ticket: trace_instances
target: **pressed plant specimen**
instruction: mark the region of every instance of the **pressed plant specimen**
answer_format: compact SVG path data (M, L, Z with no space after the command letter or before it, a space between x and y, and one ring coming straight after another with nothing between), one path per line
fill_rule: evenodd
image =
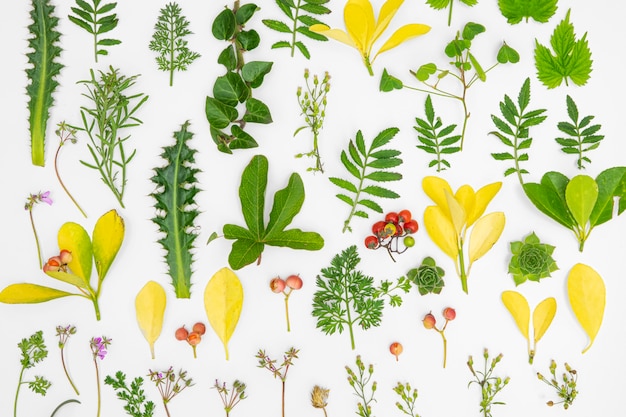
M65 346L70 336L76 333L76 327L72 325L66 326L56 326L56 334L59 338L58 344L60 351L61 360L64 372L68 380L76 394L80 395L78 390L70 376L66 366L65 357L64 352Z
M279 277L273 278L270 282L270 289L275 293L282 293L284 296L285 312L285 316L287 327L287 331L289 332L291 328L290 324L289 315L288 301L291 294L294 290L299 290L302 288L303 282L301 278L297 275L290 275L284 280Z
M456 311L450 307L446 307L443 311L443 315L445 322L443 326L439 329L436 325L436 320L433 314L429 313L425 315L422 321L423 324L426 329L432 329L436 331L441 335L443 343L443 367L446 368L447 350L447 340L444 333L447 327L448 323L456 318Z
M366 372L366 367L362 360L360 355L357 355L356 360L356 371L348 366L344 366L348 375L348 382L353 389L355 394L359 399L356 414L361 417L373 417L371 404L376 401L374 398L377 386L377 381L372 381L374 370L373 364L369 364ZM368 393L368 385L371 381L371 385Z
M50 190L45 192L40 192L36 194L30 194L25 204L25 208L29 213L29 215L31 226L35 240L39 264L39 268L43 267L40 244L38 234L35 226L33 214L33 209L35 205L41 202L44 202L49 205L52 205L53 201L50 197Z
M322 387L318 385L315 385L312 390L311 395L311 405L315 408L320 409L324 412L324 417L328 417L327 413L326 408L328 404L328 398L330 390Z
M101 395L100 372L98 363L98 359L103 360L106 356L108 352L107 349L111 343L111 339L101 336L103 337L94 337L90 340L89 344L92 354L95 369L97 388L97 412L96 416L100 417L101 407Z
M413 417L420 417L415 410L415 403L418 397L418 392L416 388L412 388L409 382L403 384L399 381L396 386L392 390L399 396L403 403L403 404L398 401L395 404L398 409L406 415Z
M103 47L118 45L122 41L111 38L99 38L100 35L107 33L116 28L119 21L116 13L105 14L116 8L117 2L101 4L101 0L76 0L77 7L70 7L74 15L68 15L69 20L86 31L93 36L93 50L95 62L98 63L98 55L108 55L108 51Z
M152 417L155 409L155 404L151 401L146 401L145 393L142 387L144 381L142 377L138 377L134 378L129 387L126 381L126 376L122 371L118 371L113 378L109 374L105 379L105 384L111 386L116 392L116 397L126 403L124 409L129 416L136 417Z
M549 368L551 376L549 379L542 375L541 373L537 372L538 379L555 389L558 395L561 400L557 402L551 400L547 402L548 407L558 404L563 404L563 408L567 410L572 404L578 393L577 386L578 373L566 362L564 365L566 371L562 375L562 381L561 383L557 380L556 371L557 366L556 361L552 360Z
M473 366L474 362L472 356L469 356L467 364L474 379L470 380L469 385L476 384L481 388L481 392L480 411L483 417L492 417L491 409L493 405L503 405L504 403L499 401L495 401L495 397L510 381L509 377L503 378L492 375L496 366L501 360L504 355L500 354L489 362L489 352L485 348L483 353L484 363L483 371L476 371Z
M164 371L154 371L150 370L149 376L152 382L154 382L161 396L167 416L170 417L170 413L168 407L168 405L174 397L175 397L188 387L193 385L192 379L187 377L187 372L179 369L178 375L171 367Z
M285 400L287 375L290 368L293 364L294 359L298 358L299 349L292 347L285 352L283 356L283 360L281 364L277 366L277 360L270 358L264 350L260 349L255 357L258 359L258 367L266 369L272 373L274 377L280 379L282 387L281 403L282 417L285 417Z
M17 417L17 405L21 386L27 384L30 390L40 395L45 396L52 383L41 376L35 376L33 381L24 381L23 378L25 370L35 367L36 364L44 360L48 356L48 351L43 337L43 333L40 329L28 338L24 338L17 344L21 352L21 357L20 361L21 367L14 401L13 416Z
M212 388L216 389L219 395L223 405L227 417L229 417L230 413L239 402L247 398L245 393L246 385L244 382L237 380L234 381L231 388L227 388L226 382L221 383L216 379L214 386Z
M64 182L63 182L59 173L59 165L58 160L60 153L61 148L69 142L70 143L75 144L77 141L76 136L76 129L71 127L64 122L66 121L61 121L57 126L56 134L60 140L55 156L54 162L55 172L58 180L63 189L68 196L81 213L86 219L87 215L69 191L66 186Z

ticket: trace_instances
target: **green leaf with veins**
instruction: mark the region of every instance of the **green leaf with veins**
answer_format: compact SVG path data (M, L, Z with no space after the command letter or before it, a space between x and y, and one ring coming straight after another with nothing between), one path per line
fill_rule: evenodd
M99 55L108 55L108 51L100 46L111 46L121 44L120 40L108 38L100 40L99 35L109 32L117 27L119 20L115 12L104 16L104 14L112 11L117 6L116 2L112 3L108 3L100 5L101 0L91 0L91 5L85 0L76 0L77 7L70 7L74 15L68 15L69 20L86 31L93 36L94 50L94 59L97 64Z
M530 17L531 18L540 23L545 23L556 13L558 0L498 0L498 5L503 16L507 18L507 22L512 25L520 23L524 18L527 23Z
M436 10L441 10L447 8L449 9L448 16L448 26L450 26L451 22L453 7L455 0L426 0L426 4L427 4L432 8ZM477 4L479 0L459 0L459 2L468 6L471 7Z

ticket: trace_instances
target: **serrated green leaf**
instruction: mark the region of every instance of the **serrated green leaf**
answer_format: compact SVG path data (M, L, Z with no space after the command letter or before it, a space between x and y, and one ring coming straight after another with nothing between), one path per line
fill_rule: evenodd
M371 200L367 199L360 199L357 203L357 204L362 205L374 211L379 213L383 213L383 209L382 208L379 204Z
M528 19L531 18L540 23L546 23L555 13L557 9L557 4L558 0L539 0L535 1L521 0L498 0L498 5L502 14L507 20L508 23L513 25L519 23L524 19L528 22Z
M335 177L330 177L329 180L334 184L344 189L353 193L357 193L358 192L357 187L348 181Z
M356 166L349 160L347 155L345 151L342 151L341 156L341 161L346 168L349 172L351 174L356 178L360 178L360 172Z
M491 156L496 160L514 160L515 158L513 155L507 152L508 153L492 153Z
M286 24L280 21L269 19L265 19L261 22L271 29L282 33L292 33L292 31L290 27Z
M397 181L402 179L402 175L399 173L383 171L375 171L366 175L365 178L374 181L380 182L393 181Z
M376 186L368 186L364 188L363 187L362 192L369 194L373 196L392 199L399 198L400 195L393 191L382 187Z
M402 164L402 160L399 158L387 158L383 159L375 159L367 163L368 168L381 169L385 169L392 168L398 166Z
M295 45L296 47L302 54L306 59L310 59L310 53L304 44L300 41L296 41Z

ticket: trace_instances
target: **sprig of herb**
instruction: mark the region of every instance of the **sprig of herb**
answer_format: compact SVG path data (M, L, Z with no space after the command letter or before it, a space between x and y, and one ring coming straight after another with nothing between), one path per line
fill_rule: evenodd
M366 367L362 360L360 355L357 355L355 363L356 363L356 372L348 366L344 366L348 375L348 382L353 389L355 394L359 399L356 414L361 417L373 417L371 404L377 400L374 398L377 387L377 382L372 380L374 369L374 364L369 364L366 372ZM371 381L371 386L368 392L368 385Z
M70 376L66 366L64 353L64 349L67 342L71 335L76 334L76 327L72 325L66 326L56 326L56 334L59 338L58 347L59 345L62 365L65 374L74 391L75 391L77 395L81 395L80 394Z
M164 236L158 241L166 251L165 259L177 298L190 298L193 257L191 250L197 235L194 226L194 221L199 213L196 208L195 197L199 191L196 175L199 171L194 165L196 151L188 146L188 142L194 135L188 130L189 122L187 121L181 125L180 130L174 133L175 145L164 147L161 157L166 162L165 166L154 168L154 175L151 180L157 188L151 195L156 201L155 208L158 214L151 220L159 226L160 231Z
M21 352L21 360L20 358L21 367L14 402L13 416L17 417L17 406L20 389L23 384L27 384L29 389L35 393L45 396L52 383L41 376L35 376L33 381L23 381L24 374L25 370L33 368L37 364L44 360L48 356L48 351L43 337L43 333L40 329L28 338L24 338L17 344Z
M321 82L316 74L313 77L313 87L309 83L309 70L305 68L304 77L306 85L306 90L302 96L302 87L298 87L297 94L298 102L307 125L298 128L294 133L294 137L301 131L308 127L311 131L313 135L313 148L310 152L297 154L295 158L308 157L314 157L316 161L315 167L306 168L308 171L324 173L318 146L319 133L323 126L327 101L326 96L330 89L330 75L326 72Z
M425 102L425 108L426 120L419 118L415 118L417 125L413 127L418 133L418 139L421 144L416 147L430 154L436 155L436 158L430 161L428 167L436 166L437 173L450 167L450 163L441 155L456 153L462 150L460 147L455 145L461 140L461 135L452 135L457 126L455 123L444 127L440 117L435 115L435 111L432 103L431 96L429 93Z
M246 24L259 9L255 4L250 3L241 5L239 0L235 0L232 9L226 8L214 19L212 26L212 34L216 39L228 42L228 46L219 54L217 62L225 66L227 72L216 80L213 87L213 96L206 96L205 113L210 126L211 135L219 151L232 154L232 150L258 147L258 142L244 129L248 123L270 124L272 120L270 110L266 104L252 96L252 90L260 87L266 74L270 73L273 62L257 61L244 62L244 54L258 47L260 40L259 34L253 29L244 30ZM230 125L230 133L225 131ZM238 108L244 106L245 110Z
M155 383L156 387L160 394L163 402L164 408L168 417L170 417L170 413L167 405L171 402L171 400L188 387L194 385L192 379L187 377L187 372L179 369L178 375L171 367L164 371L154 371L150 370L149 373L150 380Z
M57 125L58 127L55 133L60 139L59 145L55 154L54 164L55 170L56 175L59 182L65 192L84 217L87 218L87 215L69 191L62 180L59 173L58 164L58 160L60 153L61 148L68 142L74 144L77 142L76 136L76 129L71 127L64 122L66 121L62 121Z
M136 150L131 151L130 156L125 148L126 142L130 139L130 135L122 136L126 129L140 125L142 121L135 116L136 111L147 101L148 96L142 93L127 95L127 90L134 85L139 75L128 77L120 74L118 70L110 66L108 72L99 71L99 79L96 79L94 71L90 70L91 79L78 82L86 86L88 93L82 95L92 102L93 107L81 107L82 127L76 127L77 130L86 132L91 142L87 146L92 157L93 164L80 160L84 166L98 171L104 184L112 191L122 208L124 208L123 200L127 179L126 175L127 167L135 155Z
M38 234L35 226L33 214L33 210L34 206L41 202L44 202L49 205L53 205L53 200L49 197L50 191L40 192L36 194L30 194L26 201L25 206L25 210L29 212L29 217L36 245L37 252L39 264L39 268L43 268L43 263L42 259L41 250Z
M59 19L54 16L55 7L51 5L49 0L32 0L32 8L30 15L32 22L27 28L32 36L27 42L32 51L27 53L28 63L33 66L25 70L29 81L26 91L28 96L29 124L31 140L31 159L33 165L45 166L45 138L50 107L53 103L53 93L59 83L54 79L64 66L58 62L62 50L58 45L60 34L57 29Z
M533 140L529 135L529 128L541 124L547 117L544 113L546 109L540 109L525 111L530 102L530 79L526 78L520 90L517 100L518 108L507 94L499 105L504 120L492 114L491 117L496 127L500 131L492 131L488 133L495 136L505 145L512 148L512 152L496 153L490 154L494 159L500 161L510 160L514 161L514 166L507 168L504 174L505 177L516 172L520 185L524 184L522 175L530 173L527 170L520 167L520 162L528 161L528 154L523 151L529 149Z
M397 408L402 412L407 415L413 417L420 417L415 408L415 403L418 397L418 393L417 389L411 387L411 386L408 382L404 384L398 382L396 386L392 390L399 396L403 403L397 402L395 403Z
M155 32L149 45L149 49L160 54L156 59L156 61L160 70L169 72L169 85L173 86L174 71L186 71L188 66L201 55L192 51L187 46L187 41L183 38L193 33L188 29L189 23L185 16L181 15L182 11L181 7L177 3L173 2L168 4L160 10L160 14L154 28Z
M293 364L294 359L298 358L299 349L296 349L292 347L285 352L283 356L283 360L281 364L277 366L277 360L271 358L266 354L264 350L260 349L255 357L258 359L258 367L266 369L272 373L275 379L280 379L282 386L282 399L281 403L282 417L285 417L285 391L287 375L289 369Z
M550 406L563 403L563 408L567 410L572 404L578 393L576 388L577 384L578 375L576 370L571 368L567 363L563 364L566 370L562 376L562 383L559 383L556 377L556 370L557 364L553 359L550 365L550 373L552 376L549 380L540 373L537 372L538 379L555 389L558 395L561 400L557 402L551 400L546 403Z
M566 98L567 112L572 123L565 121L559 122L557 126L559 130L569 137L560 137L555 139L558 144L561 145L561 150L567 154L575 154L577 157L577 166L579 170L585 168L584 163L592 163L588 157L582 155L589 151L598 148L602 139L604 139L604 135L597 134L601 128L600 124L590 125L595 116L590 115L586 116L579 120L579 114L577 106L573 99L568 94Z
M351 231L350 223L353 216L368 218L368 212L359 209L359 205L382 214L383 210L380 205L371 199L363 198L361 194L367 194L374 197L396 199L400 197L398 193L380 186L366 184L370 182L390 182L402 179L402 174L395 172L389 172L388 169L401 165L403 161L398 157L402 152L391 149L378 149L389 143L398 132L398 128L393 127L381 131L373 140L371 144L367 149L360 129L356 135L356 139L349 141L348 151L344 150L341 153L341 161L348 172L356 179L356 183L337 177L328 178L332 183L355 196L351 197L345 194L339 194L335 196L351 207L348 217L344 222L342 232Z
M503 405L503 402L495 401L495 397L510 381L509 377L504 378L493 376L493 372L496 366L501 360L504 355L500 354L492 360L488 368L489 358L489 354L486 348L483 353L484 363L483 371L475 371L473 367L473 359L470 355L467 364L474 378L469 382L469 386L474 383L480 386L481 390L480 412L483 414L483 417L492 417L491 410L493 405Z
M91 4L86 0L76 0L76 4L80 7L71 7L72 12L76 15L68 15L69 20L93 35L94 49L94 59L97 64L99 55L108 55L108 51L102 47L121 44L120 40L109 38L99 39L99 35L109 32L117 27L119 20L114 12L105 16L104 14L112 11L116 7L117 3L107 3L100 6L101 0L91 0Z
M229 417L230 413L239 402L247 398L245 393L246 385L244 382L237 380L234 381L230 389L226 387L226 382L220 384L220 382L216 379L214 386L212 388L216 389L218 393L223 404L226 415L226 417Z
M324 5L330 0L275 0L277 5L290 21L288 24L278 20L270 19L265 19L261 21L270 29L283 33L287 33L291 35L290 41L278 41L272 45L272 49L283 48L290 48L291 56L293 58L296 46L300 52L305 58L310 59L310 53L302 41L296 40L298 33L315 40L322 41L327 41L326 36L313 32L308 28L313 24L325 24L312 15L321 15L328 14L332 11Z
M136 417L152 417L155 409L155 404L151 401L147 401L142 386L144 381L142 377L138 377L134 378L129 387L125 380L127 376L121 371L117 371L115 377L107 376L105 379L105 384L111 386L116 392L116 397L127 404L123 408L129 416Z
M384 301L374 296L375 290L372 277L364 275L361 271L357 271L356 267L361 260L357 251L357 247L353 245L334 256L331 262L331 266L321 270L322 276L318 275L316 279L316 285L319 289L314 293L312 315L317 318L317 327L326 334L343 333L344 325L348 327L352 349L355 349L353 326L357 325L366 330L371 327L377 327L381 323Z
M411 280L403 276L396 279L395 283L389 280L383 280L380 284L375 290L373 294L373 298L380 298L389 297L389 305L393 307L401 306L403 301L401 296L393 293L399 290L406 294L410 291L412 284Z
M462 32L458 31L454 39L447 44L444 51L447 57L453 59L449 63L453 69L439 68L435 63L428 63L419 67L417 71L409 72L428 89L413 87L405 84L397 78L384 71L380 83L380 90L387 92L396 89L406 88L442 97L460 101L463 108L464 118L461 134L460 147L462 151L468 121L470 116L467 99L469 90L477 81L486 82L488 73L500 64L515 63L519 62L520 57L516 50L509 46L504 42L498 51L496 58L496 62L485 70L471 51L472 43L475 37L486 30L483 25L469 21L464 27ZM456 93L452 90L442 88L438 85L445 79L452 79L461 86L461 93ZM429 78L435 80L429 82Z
M450 26L452 17L454 0L426 0L426 4L427 4L432 8L436 10L442 10L448 7L448 16L447 25ZM477 4L479 0L459 0L461 3L471 7Z
M549 89L559 87L563 81L568 86L568 78L576 85L581 86L586 84L592 71L592 63L591 54L586 37L587 32L580 39L576 39L574 28L569 19L571 10L568 10L566 16L556 27L551 37L550 41L553 51L536 40L534 56L538 79Z
M507 18L507 22L512 25L520 23L524 18L527 24L530 18L540 23L545 23L556 13L558 0L537 0L533 1L521 0L498 0L498 5L501 12L504 17Z

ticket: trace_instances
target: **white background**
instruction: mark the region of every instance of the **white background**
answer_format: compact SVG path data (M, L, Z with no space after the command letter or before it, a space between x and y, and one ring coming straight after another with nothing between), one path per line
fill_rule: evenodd
M309 402L309 392L316 383L330 389L329 416L353 415L357 400L346 380L345 365L353 367L356 354L374 365L378 387L373 415L399 416L392 387L398 382L409 382L420 391L416 408L421 416L479 416L480 390L470 382L466 361L472 354L479 369L483 349L505 355L495 374L512 380L497 398L507 404L493 408L494 416L617 416L623 414L622 381L626 371L624 321L624 218L615 219L593 231L582 254L572 233L541 214L528 202L515 178L501 175L509 165L491 159L490 152L505 152L503 145L487 132L494 130L490 117L506 93L515 99L525 77L531 77L531 108L548 108L548 120L534 130L527 180L538 181L545 171L556 170L570 177L577 174L573 156L563 154L552 138L560 135L555 124L567 119L565 98L568 93L577 102L581 116L594 113L605 137L585 173L594 177L608 167L624 165L622 124L623 68L617 43L626 36L622 18L626 8L619 3L560 1L558 11L548 24L524 23L511 27L500 14L495 1L482 1L472 9L456 3L451 28L446 25L447 11L436 12L418 0L407 0L377 46L402 24L416 22L432 25L431 32L380 56L374 65L375 76L370 78L356 51L334 41L323 43L302 39L311 51L311 61L269 47L285 37L262 26L261 19L283 19L273 0L259 0L261 9L247 25L261 33L261 45L245 59L274 61L274 67L254 96L268 103L275 123L249 127L260 148L225 155L215 150L204 113L204 101L223 68L215 62L225 44L211 36L211 23L225 4L219 1L179 1L194 34L188 37L190 48L202 55L186 72L176 73L174 87L168 87L168 74L159 71L148 46L162 2L118 2L119 27L108 35L123 40L95 65L90 36L67 19L71 2L55 2L63 65L48 124L45 168L31 166L25 74L30 2L11 2L0 16L0 34L4 41L0 83L0 116L4 145L0 157L0 177L3 190L0 247L4 260L0 280L2 287L19 281L56 285L38 269L35 246L24 202L29 194L51 189L54 206L39 205L33 209L45 259L57 253L56 232L65 221L79 222L90 234L97 217L116 208L127 224L124 243L106 279L101 298L102 321L96 322L90 302L70 298L37 305L0 305L0 416L10 416L19 370L18 341L42 329L50 356L25 376L44 375L54 383L45 399L22 388L18 410L19 416L48 416L59 403L75 396L63 374L54 330L57 325L75 324L79 332L67 344L68 367L80 391L80 404L67 405L57 416L93 416L96 412L95 376L88 343L91 337L105 335L113 339L108 356L100 364L101 376L123 370L129 379L171 366L187 370L196 384L171 402L171 415L222 415L218 394L210 388L216 380L231 382L237 378L248 383L247 398L230 415L280 415L280 382L256 364L255 354L261 347L277 360L292 345L301 351L287 379L287 415L320 416ZM421 178L438 173L427 167L428 155L416 148L415 116L423 117L424 94L405 90L382 94L377 87L383 68L413 86L409 70L428 62L447 63L443 49L468 20L484 24L488 31L475 39L472 50L485 68L492 64L502 39L521 53L519 64L500 66L469 90L471 114L464 151L449 158L453 168L440 174L456 189L466 183L476 188L500 180L504 186L486 211L505 211L507 222L503 235L491 251L474 265L469 280L469 296L463 293L452 262L430 240L422 227L416 236L417 245L393 263L383 251L367 251L362 243L376 217L352 220L353 233L340 233L349 208L333 196L338 190L326 177L347 175L338 157L359 128L368 143L381 130L394 126L401 130L390 146L402 150L404 180L389 186L403 196L398 201L383 201L385 211L411 209L421 226L423 210L430 202L421 189ZM256 153L269 157L268 203L292 172L301 173L308 197L292 225L323 234L326 246L318 253L266 247L261 266L250 265L237 272L246 291L242 315L230 345L231 360L225 362L222 345L209 327L194 361L190 346L173 338L175 328L206 320L201 293L211 276L226 264L231 242L220 239L206 246L207 237L226 223L244 224L237 192L242 169ZM104 70L111 64L126 76L141 74L132 92L144 92L151 97L138 114L145 124L130 131L129 148L138 150L129 168L124 210L94 172L78 163L89 158L84 134L78 144L62 149L61 176L90 217L84 219L64 194L54 175L55 125L62 120L79 125L81 105L88 105L78 81L88 79L90 68ZM440 295L419 296L414 288L399 308L386 307L381 327L356 332L357 350L351 351L347 333L327 336L317 330L311 312L315 276L339 252L355 243L363 260L358 268L377 280L398 278L430 255L446 270L446 287ZM199 179L197 236L191 300L175 300L154 223L152 169L162 165L161 148L173 143L172 133L190 119ZM560 269L547 279L517 287L533 307L549 295L557 299L558 309L554 322L538 346L534 366L527 363L526 342L499 299L502 291L515 288L507 269L510 243L533 232L556 248L554 256ZM569 7L577 35L587 32L594 62L591 80L583 87L571 86L548 90L536 80L532 54L536 37L544 45ZM311 148L309 132L291 135L302 123L295 93L306 67L315 75L330 71L332 84L320 147L327 173L313 175L305 170L313 162L292 157ZM566 276L578 261L594 267L606 281L607 301L604 322L593 348L581 355L587 341L567 302ZM134 297L149 279L165 286L169 302L154 361L135 321ZM570 410L545 405L556 393L534 376L538 370L547 375L550 359L569 363L579 372L579 395ZM290 298L292 332L285 332L282 296L271 293L267 284L273 276L300 273L305 287ZM423 328L421 318L431 310L438 319L446 305L457 309L457 319L448 325L448 367L443 370L441 337ZM462 123L460 103L436 98L433 104L446 123ZM102 386L102 416L123 416L122 404L109 386ZM343 27L343 1L331 0L332 14L321 19L333 27ZM157 403L156 417L166 415L152 382L145 381L146 396ZM388 345L399 340L405 347L399 362L388 352ZM383 2L373 1L377 11Z

